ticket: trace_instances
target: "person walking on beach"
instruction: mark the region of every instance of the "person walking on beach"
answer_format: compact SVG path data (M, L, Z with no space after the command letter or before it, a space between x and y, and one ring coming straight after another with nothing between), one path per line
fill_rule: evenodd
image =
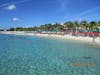
M100 35L96 32L93 32L92 34L93 38L93 43L95 43L96 36L97 37Z
M93 36L93 43L95 43L95 36Z
M94 44L95 42L95 38L96 38L94 34L95 33L92 33L93 41Z

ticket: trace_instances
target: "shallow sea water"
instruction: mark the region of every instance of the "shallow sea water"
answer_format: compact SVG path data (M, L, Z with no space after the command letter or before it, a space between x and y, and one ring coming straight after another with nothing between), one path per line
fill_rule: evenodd
M73 40L61 39L57 39L45 37L29 36L12 35L8 35L0 34L0 75L100 75L100 45L98 44L94 44L79 42L77 42Z

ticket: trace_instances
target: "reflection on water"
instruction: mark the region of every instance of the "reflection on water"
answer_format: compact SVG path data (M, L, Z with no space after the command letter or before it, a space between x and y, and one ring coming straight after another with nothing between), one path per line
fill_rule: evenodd
M100 48L98 44L92 45L94 44L84 43L74 42L72 41L61 39L46 38L38 37L34 36L34 37L29 36L25 36L9 35L0 35L0 75L99 75L100 73Z

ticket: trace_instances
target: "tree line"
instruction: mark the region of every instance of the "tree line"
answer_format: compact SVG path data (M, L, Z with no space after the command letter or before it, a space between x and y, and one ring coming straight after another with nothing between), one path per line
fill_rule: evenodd
M46 24L38 26L31 27L27 28L22 27L10 28L6 30L9 31L69 31L70 32L79 30L83 30L96 31L100 31L100 21L97 22L95 21L88 22L84 20L85 21L77 22L79 21L75 21L71 22L73 21L68 21L62 24L58 23L52 24Z

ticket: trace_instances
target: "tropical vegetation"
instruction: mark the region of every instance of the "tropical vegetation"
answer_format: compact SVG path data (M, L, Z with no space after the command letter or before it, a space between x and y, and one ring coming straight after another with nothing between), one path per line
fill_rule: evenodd
M31 27L27 28L22 27L10 28L6 30L8 31L65 31L70 32L79 31L83 31L81 30L85 31L83 30L88 31L93 31L100 32L100 21L96 22L94 21L88 22L84 20L85 21L77 22L79 21L75 21L71 22L73 21L68 21L62 24L58 23L52 24L46 24L38 26Z

